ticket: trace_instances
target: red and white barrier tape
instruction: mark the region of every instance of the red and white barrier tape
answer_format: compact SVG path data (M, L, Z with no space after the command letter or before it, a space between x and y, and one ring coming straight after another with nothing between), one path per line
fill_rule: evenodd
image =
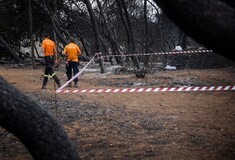
M133 54L117 55L102 55L102 53L96 53L89 62L85 65L83 69L75 75L62 86L56 90L56 92L63 89L65 87L70 83L77 77L83 73L83 72L87 67L94 59L97 55L98 59L101 58L107 57L120 56L130 56L147 55L157 55L170 54L174 54L191 53L203 53L214 52L211 50L192 50L190 51L177 51L165 52L153 53L137 54Z
M137 56L152 55L168 55L179 54L183 54L190 53L188 54L195 53L209 53L214 51L212 50L193 50L189 51L175 51L165 52L151 53L135 54L130 54L114 55L103 55L100 57L107 57L122 56L124 57L129 56Z
M64 90L58 90L55 92L60 93L132 93L149 92L177 92L194 91L235 91L235 86L212 86L208 87L204 86L205 87L176 87L168 88L170 87L162 88L133 88L115 89L91 89L73 90L68 90L70 89Z

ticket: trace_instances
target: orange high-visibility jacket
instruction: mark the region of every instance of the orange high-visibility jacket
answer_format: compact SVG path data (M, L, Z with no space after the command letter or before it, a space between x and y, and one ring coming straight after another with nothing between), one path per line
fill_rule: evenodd
M53 56L55 53L55 49L56 51L55 47L55 43L51 40L47 38L45 38L42 43L43 53L44 51L44 56Z
M78 61L78 55L81 54L80 48L75 44L73 43L69 43L69 44L65 46L64 51L64 52L67 56L67 61L79 62Z

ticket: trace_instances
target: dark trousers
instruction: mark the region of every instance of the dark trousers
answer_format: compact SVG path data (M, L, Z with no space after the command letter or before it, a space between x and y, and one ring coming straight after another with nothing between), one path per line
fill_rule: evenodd
M79 63L80 62L77 62L69 61L67 65L66 63L66 74L69 81L72 77L72 74L73 76L79 72L79 67L78 69ZM76 84L78 80L78 78L75 78L74 81Z
M60 86L60 81L56 75L55 71L54 70L54 60L52 56L46 56L44 57L45 61L45 66L44 75L43 86L46 86L47 83L49 78L52 77L54 79L58 86Z

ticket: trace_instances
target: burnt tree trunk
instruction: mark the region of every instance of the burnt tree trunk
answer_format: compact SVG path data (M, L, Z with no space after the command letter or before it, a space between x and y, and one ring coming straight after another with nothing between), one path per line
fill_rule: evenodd
M31 60L33 68L34 69L36 69L35 57L34 50L34 44L33 29L33 22L32 11L31 0L29 0L29 19L30 23L29 21L30 25L30 28L29 26L30 30L29 32L30 34L31 48Z
M149 36L148 32L149 34L148 24L147 9L147 0L144 0L144 17L145 23L144 21L145 27L145 33L144 42L145 46L144 44L145 53L149 53L150 52L149 49L150 51L149 46L150 48L149 43ZM144 67L147 67L149 63L150 58L149 54L148 56L145 56L144 61Z
M127 9L125 2L126 1L120 0L122 1L117 1L117 4L120 11L120 15L124 24L127 34L128 51L129 52L131 53L129 54L135 54L136 52L136 47L133 33L132 29L129 15ZM138 69L140 68L140 66L138 58L135 56L131 56L132 61L135 67Z
M70 141L66 133L63 129L58 123L47 111L42 109L38 104L31 100L26 96L21 93L13 87L8 84L4 79L0 77L0 114L0 125L19 138L21 142L25 145L35 160L79 160L80 158L75 148Z
M161 8L166 15L187 34L189 35L197 41L207 47L231 59L235 60L234 56L230 53L235 53L235 46L234 48L235 40L235 2L230 1L226 0L212 0L214 1L208 0L183 0L185 1L179 0L154 0Z
M3 38L0 34L0 43L4 44L3 45L7 50L10 54L13 59L18 63L22 62L21 61L21 60L16 53L9 45Z
M112 33L110 28L106 21L105 16L103 12L103 9L101 5L99 0L97 0L97 4L99 8L100 12L100 15L103 21L104 27L104 36L105 34L110 44L112 52L113 52L113 54L117 55L121 55L120 51L118 47L118 43L115 41L113 33ZM123 65L123 62L120 57L117 57L117 63Z
M47 1L44 0L43 3L44 4L43 7L45 12L50 16L52 23L53 29L56 34L61 42L61 44L62 42L64 46L68 44L68 42L63 36L60 31L60 29L56 26L63 26L61 25L57 22L57 21L55 17L55 15L51 10L49 5L47 5Z
M85 3L87 7L91 20L92 26L93 24L93 29L95 36L95 44L96 52L99 53L101 52L101 43L99 30L97 20L96 20L94 12L93 12L91 4L89 0L84 0ZM99 64L101 69L101 73L105 73L104 64L103 66L103 61L100 57L99 60Z

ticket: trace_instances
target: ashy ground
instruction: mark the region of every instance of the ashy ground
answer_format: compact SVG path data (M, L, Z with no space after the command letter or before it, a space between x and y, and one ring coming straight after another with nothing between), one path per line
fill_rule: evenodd
M0 66L0 75L9 81L8 82L30 97L54 115L63 126L74 144L75 143L80 156L85 160L168 160L172 159L183 160L189 159L192 160L231 160L235 159L235 91L162 92L150 93L80 93L54 94L54 82L50 80L46 90L40 90L42 82L43 66L40 66L36 69L31 69L31 66L27 67L16 68ZM235 85L235 68L219 68L219 69L160 71L148 75L143 79L138 79L132 74L115 75L113 74L99 74L99 72L91 72L85 71L79 78L80 89L121 88L156 87L202 86L208 86ZM32 158L27 150L15 136L0 127L0 160L31 160ZM61 67L57 73L63 84L66 82L65 70Z

